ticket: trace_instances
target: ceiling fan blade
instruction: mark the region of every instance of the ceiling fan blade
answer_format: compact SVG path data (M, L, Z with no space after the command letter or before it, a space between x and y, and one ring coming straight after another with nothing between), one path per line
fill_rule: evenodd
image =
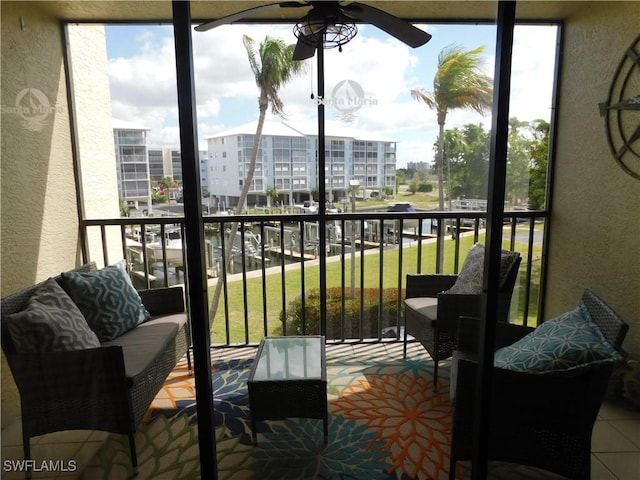
M296 2L292 1L290 2L282 2L258 6L235 13L212 21L206 22L195 27L195 30L201 32L207 31L219 26L233 23L256 14L279 8L286 8L305 7L309 5L307 2Z
M314 56L316 50L316 46L306 43L299 39L298 39L292 58L294 61L298 61L305 60Z
M413 48L420 46L428 42L432 36L428 33L421 30L409 23L382 10L358 2L354 2L342 7L345 14L356 19L372 24Z

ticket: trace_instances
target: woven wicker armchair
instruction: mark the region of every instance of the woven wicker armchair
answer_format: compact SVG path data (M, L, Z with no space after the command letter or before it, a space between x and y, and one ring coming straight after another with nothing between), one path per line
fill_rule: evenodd
M458 278L458 275L431 274L410 274L406 276L405 318L404 342L406 347L407 335L411 335L423 345L434 361L434 391L437 387L439 361L450 358L457 344L458 318L462 316L480 317L482 294L453 294L445 292L452 287ZM516 283L521 257L517 252L509 252L516 258L511 261L510 268L504 272L500 287L498 321L507 322L512 294Z
M574 479L590 479L592 430L607 387L614 363L595 363L594 365L563 372L541 374L515 371L493 367L493 373L489 436L487 440L489 460L509 462L538 468ZM455 479L456 462L472 459L474 422L474 410L477 397L476 387L478 320L471 318L462 318L460 322L459 349L454 352L451 373L451 395L454 406L450 466L450 480ZM600 329L611 346L620 351L628 326L607 304L589 290L585 290L581 301L586 305L592 320ZM510 345L534 329L511 324L497 324L496 349Z

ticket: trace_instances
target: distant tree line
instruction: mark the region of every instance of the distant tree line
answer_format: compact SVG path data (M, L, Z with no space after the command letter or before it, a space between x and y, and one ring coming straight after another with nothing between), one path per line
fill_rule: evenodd
M540 119L527 122L512 117L509 130L506 187L506 199L511 206L526 205L532 209L541 209L545 206L549 140L549 123ZM444 132L443 150L444 154L443 170L445 199L449 200L463 198L487 199L489 161L490 131L485 130L481 124L468 124L460 128L449 129ZM413 169L398 169L397 174L398 181L407 184L411 192L431 191L432 185L429 180L437 172ZM437 142L434 146L434 153L438 152Z

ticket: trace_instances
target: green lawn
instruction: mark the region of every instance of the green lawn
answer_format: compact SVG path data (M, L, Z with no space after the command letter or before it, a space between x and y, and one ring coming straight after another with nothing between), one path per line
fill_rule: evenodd
M231 343L245 343L245 321L247 322L250 342L258 342L265 335L265 327L263 323L263 296L262 277L248 279L246 293L247 301L246 318L241 280L228 282L229 312L229 339ZM282 301L283 289L281 272L278 268L276 273L267 275L265 292L267 313L266 335L282 335L280 316L283 305ZM387 288L398 288L398 269L399 249L385 250L383 257L383 274L382 287ZM365 255L364 266L364 288L378 288L380 283L379 253ZM302 284L302 273L299 269L286 272L284 289L287 302L301 294ZM222 299L212 326L212 343L226 343L226 333L223 298ZM403 267L401 278L403 288L406 274L417 272L417 246L406 247L402 249ZM422 273L435 272L435 243L429 243L422 246ZM340 287L342 276L342 263L328 261L326 271L327 287ZM539 260L532 265L532 286L529 316L535 319L540 267ZM319 287L319 267L305 264L304 273L305 291ZM445 273L454 273L454 242L448 239L445 243ZM473 244L473 236L461 238L460 257L460 268L467 253ZM526 258L526 244L516 244L516 250L521 252L523 259L521 267L521 282L525 281L524 277ZM349 255L345 259L345 283L349 292L351 275ZM356 287L360 288L360 258L356 257ZM534 247L534 259L541 258L541 247ZM518 317L522 319L523 303L520 299ZM209 291L209 298L213 297L214 286ZM524 296L524 288L520 288L520 295ZM485 241L482 235L479 242Z

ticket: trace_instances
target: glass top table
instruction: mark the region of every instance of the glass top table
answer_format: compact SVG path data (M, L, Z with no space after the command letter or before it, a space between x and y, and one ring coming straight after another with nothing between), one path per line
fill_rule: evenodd
M259 351L256 357L257 362L253 375L252 381L321 379L323 375L323 369L324 343L321 337L316 336L308 337L266 337L261 344Z
M247 384L248 388L253 442L257 444L256 421L275 420L293 417L323 419L324 442L327 443L328 427L326 364L325 353L325 336L291 336L289 337L265 337L260 343Z

